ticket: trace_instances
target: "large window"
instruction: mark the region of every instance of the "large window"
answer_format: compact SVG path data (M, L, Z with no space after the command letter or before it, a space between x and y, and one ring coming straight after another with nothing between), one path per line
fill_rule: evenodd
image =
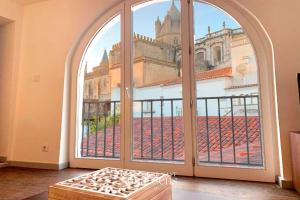
M211 170L210 174L217 173L216 177L223 177L218 169L247 167L243 173L264 169L263 140L258 72L259 68L256 62L256 57L249 38L243 27L224 11L210 4L200 1L158 0L149 1L124 1L120 6L95 35L87 47L81 63L84 70L81 87L82 96L79 95L80 115L77 122L80 129L77 134L77 159L96 162L97 167L99 163L111 166L152 170L168 171L168 167L182 175L205 175L206 170Z
M143 4L132 6L133 44L132 70L133 78L133 106L132 110L133 118L132 124L133 134L133 143L132 150L134 159L169 161L184 161L184 146L183 123L181 60L181 10L180 1L158 1L154 0Z
M200 164L214 164L263 166L261 135L259 93L258 72L255 55L249 39L247 35L240 25L227 14L221 10L199 1L194 1L194 28L195 26L194 39L195 51L201 50L207 52L206 62L209 66L204 70L199 72L199 54L195 55L194 73L196 89L197 105L197 120L196 127L197 133L198 160Z
M121 82L120 65L120 14L109 21L96 35L90 44L83 59L83 62L85 66L83 99L82 120L81 149L78 156L83 157L110 158L120 158L120 88Z

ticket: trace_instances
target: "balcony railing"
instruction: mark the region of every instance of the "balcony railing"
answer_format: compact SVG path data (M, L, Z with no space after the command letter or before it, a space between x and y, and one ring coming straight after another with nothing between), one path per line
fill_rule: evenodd
M261 131L260 115L259 96L255 95L251 96L241 96L198 98L197 101L198 110L197 123L197 136L198 158L199 162L204 163L208 163L238 165L259 166L263 166Z
M197 98L196 132L198 159L200 163L257 166L263 166L259 100L257 95L247 96L235 96L213 97ZM152 99L134 100L133 105L132 138L132 158L136 160L146 160L169 161L183 162L185 158L184 151L184 130L182 102L182 98L173 98L171 99ZM120 101L107 101L103 102L95 101L84 101L83 112L81 152L81 157L118 158L120 157Z
M101 102L93 100L84 100L83 104L82 121L82 126L81 149L81 157L116 158L120 158L120 101L105 101Z

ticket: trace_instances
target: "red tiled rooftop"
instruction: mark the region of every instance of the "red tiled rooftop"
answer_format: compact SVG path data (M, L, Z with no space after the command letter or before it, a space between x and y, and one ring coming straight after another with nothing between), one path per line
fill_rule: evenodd
M232 67L229 66L227 67L216 69L211 70L196 72L195 75L195 79L197 80L201 80L212 79L222 77L231 77L232 75Z
M244 163L247 161L247 132L249 141L248 143L250 162L254 164L262 164L261 151L259 118L254 116L247 116L247 131L246 133L245 117L235 116L233 121L234 123L234 133L232 130L232 124L231 117L221 117L220 124L218 117L208 117L208 133L207 135L206 118L204 117L197 117L197 142L199 158L200 161L208 161L208 144L207 140L209 140L210 160L216 162L220 161L220 149L222 149L222 157L224 162L233 162L233 143L235 147L236 161ZM161 159L163 153L163 158L168 160L172 159L172 122L171 117L163 117L163 127L159 117L155 117L152 122L153 126L153 159ZM141 139L141 118L135 118L133 122L134 129L133 140L133 156L137 159L141 158L142 153L144 159L151 159L151 118L143 118L143 141ZM173 117L174 149L174 160L184 160L183 119L182 117ZM106 156L113 156L113 127L106 128ZM104 132L102 130L98 132L97 139L97 152L99 156L103 156L104 136ZM115 156L120 156L120 129L119 125L115 125ZM89 154L94 156L95 150L95 143L96 135L92 133L89 139ZM141 144L143 143L143 152L141 152ZM83 146L86 147L86 140L85 138ZM161 132L161 126L163 129L163 138ZM83 153L85 156L86 152L84 147ZM220 144L220 133L222 139ZM163 139L163 146L160 144ZM221 132L219 127L221 124ZM233 141L233 134L234 136L234 144Z

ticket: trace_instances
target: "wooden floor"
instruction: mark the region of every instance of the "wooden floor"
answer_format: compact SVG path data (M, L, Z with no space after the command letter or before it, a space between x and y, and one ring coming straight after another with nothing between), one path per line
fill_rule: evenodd
M241 181L235 181L212 179L197 178L175 177L173 181L173 200L180 200L184 199L193 200L235 200L239 199L244 200L300 200L300 196L295 191L287 190L282 190L274 184L262 183L257 183ZM0 200L15 200L19 199L40 200L47 200L47 192L48 186L57 182L89 172L91 170L77 169L67 169L60 171L47 170L29 169L21 168L5 167L0 169Z

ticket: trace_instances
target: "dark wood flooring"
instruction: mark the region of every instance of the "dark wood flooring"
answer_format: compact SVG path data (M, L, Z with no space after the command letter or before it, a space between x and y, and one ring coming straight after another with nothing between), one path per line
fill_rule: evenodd
M185 199L192 200L234 200L238 199L245 200L300 200L300 196L295 191L289 190L282 190L275 184L225 180L197 178L179 177L175 177L173 181L173 200L181 200ZM19 199L38 200L47 200L47 194L48 186L57 182L86 173L92 170L80 169L67 169L59 171L8 167L0 168L0 200L15 200Z

